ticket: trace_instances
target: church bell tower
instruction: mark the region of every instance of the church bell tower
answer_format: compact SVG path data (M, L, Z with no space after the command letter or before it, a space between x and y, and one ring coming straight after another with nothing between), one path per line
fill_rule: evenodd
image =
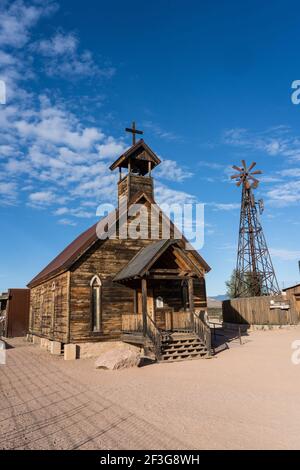
M135 135L143 133L135 129L135 123L133 123L132 128L126 128L126 131L133 133L133 141L132 146L113 163L110 167L112 171L119 167L118 198L126 197L128 204L134 196L142 192L154 199L154 192L153 179L151 173L154 168L162 162L160 160L156 155L148 146L142 138L136 142ZM121 172L125 168L125 175Z

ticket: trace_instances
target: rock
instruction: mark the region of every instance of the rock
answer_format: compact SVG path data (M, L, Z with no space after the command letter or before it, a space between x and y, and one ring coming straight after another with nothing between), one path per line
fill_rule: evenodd
M129 349L113 349L106 352L101 355L96 359L95 364L96 369L104 369L113 370L132 367L136 367L140 364L141 358L140 352Z

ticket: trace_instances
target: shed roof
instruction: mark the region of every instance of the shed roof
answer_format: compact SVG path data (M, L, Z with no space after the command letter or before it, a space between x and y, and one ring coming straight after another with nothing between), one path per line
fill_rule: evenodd
M298 287L300 287L300 283L293 285L283 289L281 290L286 291L288 290L291 289Z

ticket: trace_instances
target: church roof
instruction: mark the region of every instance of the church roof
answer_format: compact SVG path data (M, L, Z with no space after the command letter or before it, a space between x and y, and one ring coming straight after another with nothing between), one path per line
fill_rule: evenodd
M57 256L36 276L26 285L31 288L44 282L50 278L68 270L93 244L99 240L96 229L100 220L81 234L73 241ZM142 192L135 195L129 203L128 206L136 203L142 198L148 199L148 201L152 204L156 202L146 194ZM194 255L200 264L202 265L206 272L210 271L210 267L196 250L190 250L189 252ZM167 240L160 240L149 246L159 243L156 247L157 249L166 242L174 242L177 240ZM106 217L102 219L102 225L111 217L114 211L113 211L106 216ZM119 217L119 211L116 212L116 222ZM183 235L183 241L188 242ZM150 256L150 251L145 253ZM171 221L171 226L173 226L173 222Z
M67 270L73 263L79 257L98 239L96 229L98 222L81 234L72 242L56 257L36 276L32 279L28 285L28 287L32 287L44 281L49 277L59 273L61 271Z

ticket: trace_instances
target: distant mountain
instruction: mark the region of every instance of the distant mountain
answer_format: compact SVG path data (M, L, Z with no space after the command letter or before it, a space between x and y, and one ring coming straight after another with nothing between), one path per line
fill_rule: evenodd
M212 297L211 298L215 300L221 301L226 300L228 299L228 295L224 294L223 295L219 295Z
M219 296L212 297L208 297L207 300L207 304L208 308L222 308L222 301L226 299L228 297L225 295L217 295Z

